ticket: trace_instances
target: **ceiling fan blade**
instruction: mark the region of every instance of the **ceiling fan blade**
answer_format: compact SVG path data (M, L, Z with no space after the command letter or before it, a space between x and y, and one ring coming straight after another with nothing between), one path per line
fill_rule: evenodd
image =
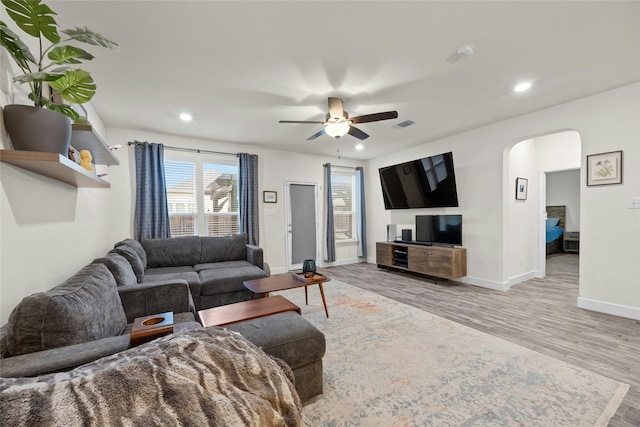
M349 118L350 121L355 124L360 123L364 123L384 120L393 119L399 117L397 111L387 111L389 112L384 112L365 115Z
M328 101L329 113L330 116L336 118L343 118L344 116L343 103L342 99L333 97L328 97Z
M318 138L320 136L325 134L325 132L324 128L322 129L313 135L306 139L309 140L307 141L312 140Z
M353 126L350 126L348 133L353 136L361 140L363 140L369 137L369 135L362 131L358 129Z
M289 123L308 124L323 124L326 122L322 121L296 121L280 120L279 123Z

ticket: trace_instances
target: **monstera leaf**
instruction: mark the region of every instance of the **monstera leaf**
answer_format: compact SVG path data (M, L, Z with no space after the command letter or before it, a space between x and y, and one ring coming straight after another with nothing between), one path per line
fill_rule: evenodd
M57 94L66 102L81 104L88 102L96 93L96 86L90 74L83 70L70 67L94 59L92 54L67 42L82 43L109 48L117 47L117 44L85 27L77 27L60 32L67 36L62 40L55 17L56 13L40 0L1 0L7 14L23 32L35 38L39 49L37 55L33 55L25 43L4 22L0 21L0 45L5 48L24 74L12 78L14 81L28 85L30 89L28 96L35 106L54 110L66 115L77 122L83 120L73 108L54 101L58 101ZM54 90L49 96L45 82ZM44 38L50 42L48 46Z
M46 5L41 3L41 0L2 0L2 3L5 7L9 16L11 17L21 30L34 37L38 37L43 36L52 43L58 43L60 40L57 24L53 16L57 14Z
M48 57L51 60L56 64L78 64L85 60L90 60L94 58L90 53L80 48L73 46L66 46L59 46L54 48L49 52Z
M49 83L52 88L58 92L65 101L77 104L82 104L87 102L95 95L96 87L90 74L83 70L68 70L61 77L56 80Z
M8 28L4 22L0 21L0 45L6 48L21 69L28 70L30 66L30 64L37 65L37 62L26 45L21 41L19 37Z
M108 48L113 48L118 45L99 34L94 32L87 28L76 27L75 29L69 29L61 31L75 40L83 42L89 44L96 45Z

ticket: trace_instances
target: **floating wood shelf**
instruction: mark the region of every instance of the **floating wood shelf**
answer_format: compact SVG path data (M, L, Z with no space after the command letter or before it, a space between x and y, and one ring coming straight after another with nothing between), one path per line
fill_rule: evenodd
M6 150L0 150L0 161L74 186L79 187L104 188L110 188L110 184L93 173L86 170L74 162L63 156L58 153L54 153L30 151Z
M95 164L104 165L119 165L119 161L117 158L98 134L94 131L91 125L72 124L71 146L79 150L87 149L92 155L92 160Z

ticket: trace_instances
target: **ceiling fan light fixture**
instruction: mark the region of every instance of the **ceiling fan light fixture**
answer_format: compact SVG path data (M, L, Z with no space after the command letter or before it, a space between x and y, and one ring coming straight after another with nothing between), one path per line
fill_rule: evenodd
M339 138L345 135L349 132L350 127L348 123L343 122L341 123L330 123L325 126L325 133L330 136L335 138Z

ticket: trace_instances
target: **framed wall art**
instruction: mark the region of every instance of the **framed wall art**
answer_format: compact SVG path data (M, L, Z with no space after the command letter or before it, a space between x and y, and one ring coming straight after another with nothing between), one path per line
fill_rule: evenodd
M528 186L528 180L529 179L517 177L519 178L516 178L516 200L526 200L527 198Z
M622 151L614 151L610 152L590 155L587 155L587 186L594 186L616 184L622 184Z
M263 191L263 202L266 203L277 203L277 192L275 191Z

